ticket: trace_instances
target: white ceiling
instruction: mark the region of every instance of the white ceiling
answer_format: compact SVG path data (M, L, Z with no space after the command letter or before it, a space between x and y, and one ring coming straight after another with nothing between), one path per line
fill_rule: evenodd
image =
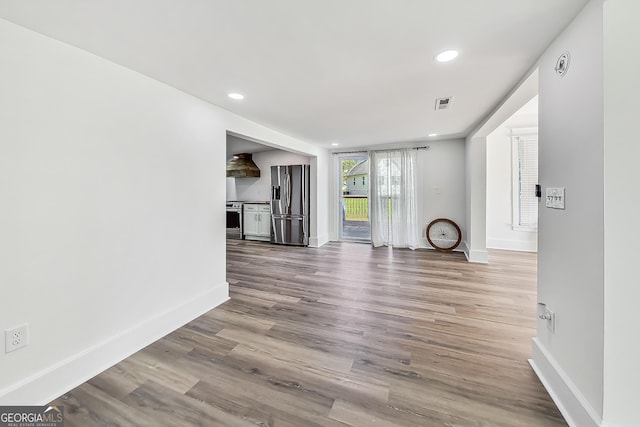
M533 65L538 57L588 0L187 0L0 0L0 17L84 49L277 130L326 147L336 140L341 147L421 140L433 132L445 137L464 136L496 105ZM460 57L451 63L439 64L432 59L435 54L449 48L460 49ZM453 96L452 108L447 111L434 111L435 98ZM234 101L225 96L230 92L244 93L244 101Z

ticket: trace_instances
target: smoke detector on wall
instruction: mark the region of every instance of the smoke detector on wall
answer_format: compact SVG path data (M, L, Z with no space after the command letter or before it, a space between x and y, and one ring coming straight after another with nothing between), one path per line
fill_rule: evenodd
M567 73L570 63L570 55L568 51L560 55L560 56L557 61L554 69L556 73L557 76L562 77Z
M447 97L443 98L440 98L436 99L435 108L436 111L441 110L445 110L449 109L451 105L452 97Z

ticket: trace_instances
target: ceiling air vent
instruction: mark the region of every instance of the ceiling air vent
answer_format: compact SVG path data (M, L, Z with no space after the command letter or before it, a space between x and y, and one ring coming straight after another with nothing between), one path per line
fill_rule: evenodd
M441 110L446 110L450 108L452 100L452 97L447 97L443 98L440 98L436 99L435 108L436 111Z

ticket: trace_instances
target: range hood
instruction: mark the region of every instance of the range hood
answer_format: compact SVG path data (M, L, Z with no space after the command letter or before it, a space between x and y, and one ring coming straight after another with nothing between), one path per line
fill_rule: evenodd
M241 178L248 177L260 177L260 170L254 162L253 162L251 153L239 153L234 155L227 163L226 168L226 176L229 177Z

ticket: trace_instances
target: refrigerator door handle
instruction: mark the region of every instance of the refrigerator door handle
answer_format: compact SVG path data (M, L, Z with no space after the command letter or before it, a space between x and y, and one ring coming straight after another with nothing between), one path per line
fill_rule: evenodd
M282 196L283 202L283 205L286 211L287 201L287 194L288 190L287 183L287 178L285 174L283 181Z
M285 182L286 196L285 200L287 211L289 211L291 204L291 195L292 191L291 184L291 178L290 174L286 174Z
M308 235L307 229L308 223L308 221L303 221L302 227L302 231L303 235L302 234L303 241L307 239L306 238ZM303 220L302 217L301 220Z

